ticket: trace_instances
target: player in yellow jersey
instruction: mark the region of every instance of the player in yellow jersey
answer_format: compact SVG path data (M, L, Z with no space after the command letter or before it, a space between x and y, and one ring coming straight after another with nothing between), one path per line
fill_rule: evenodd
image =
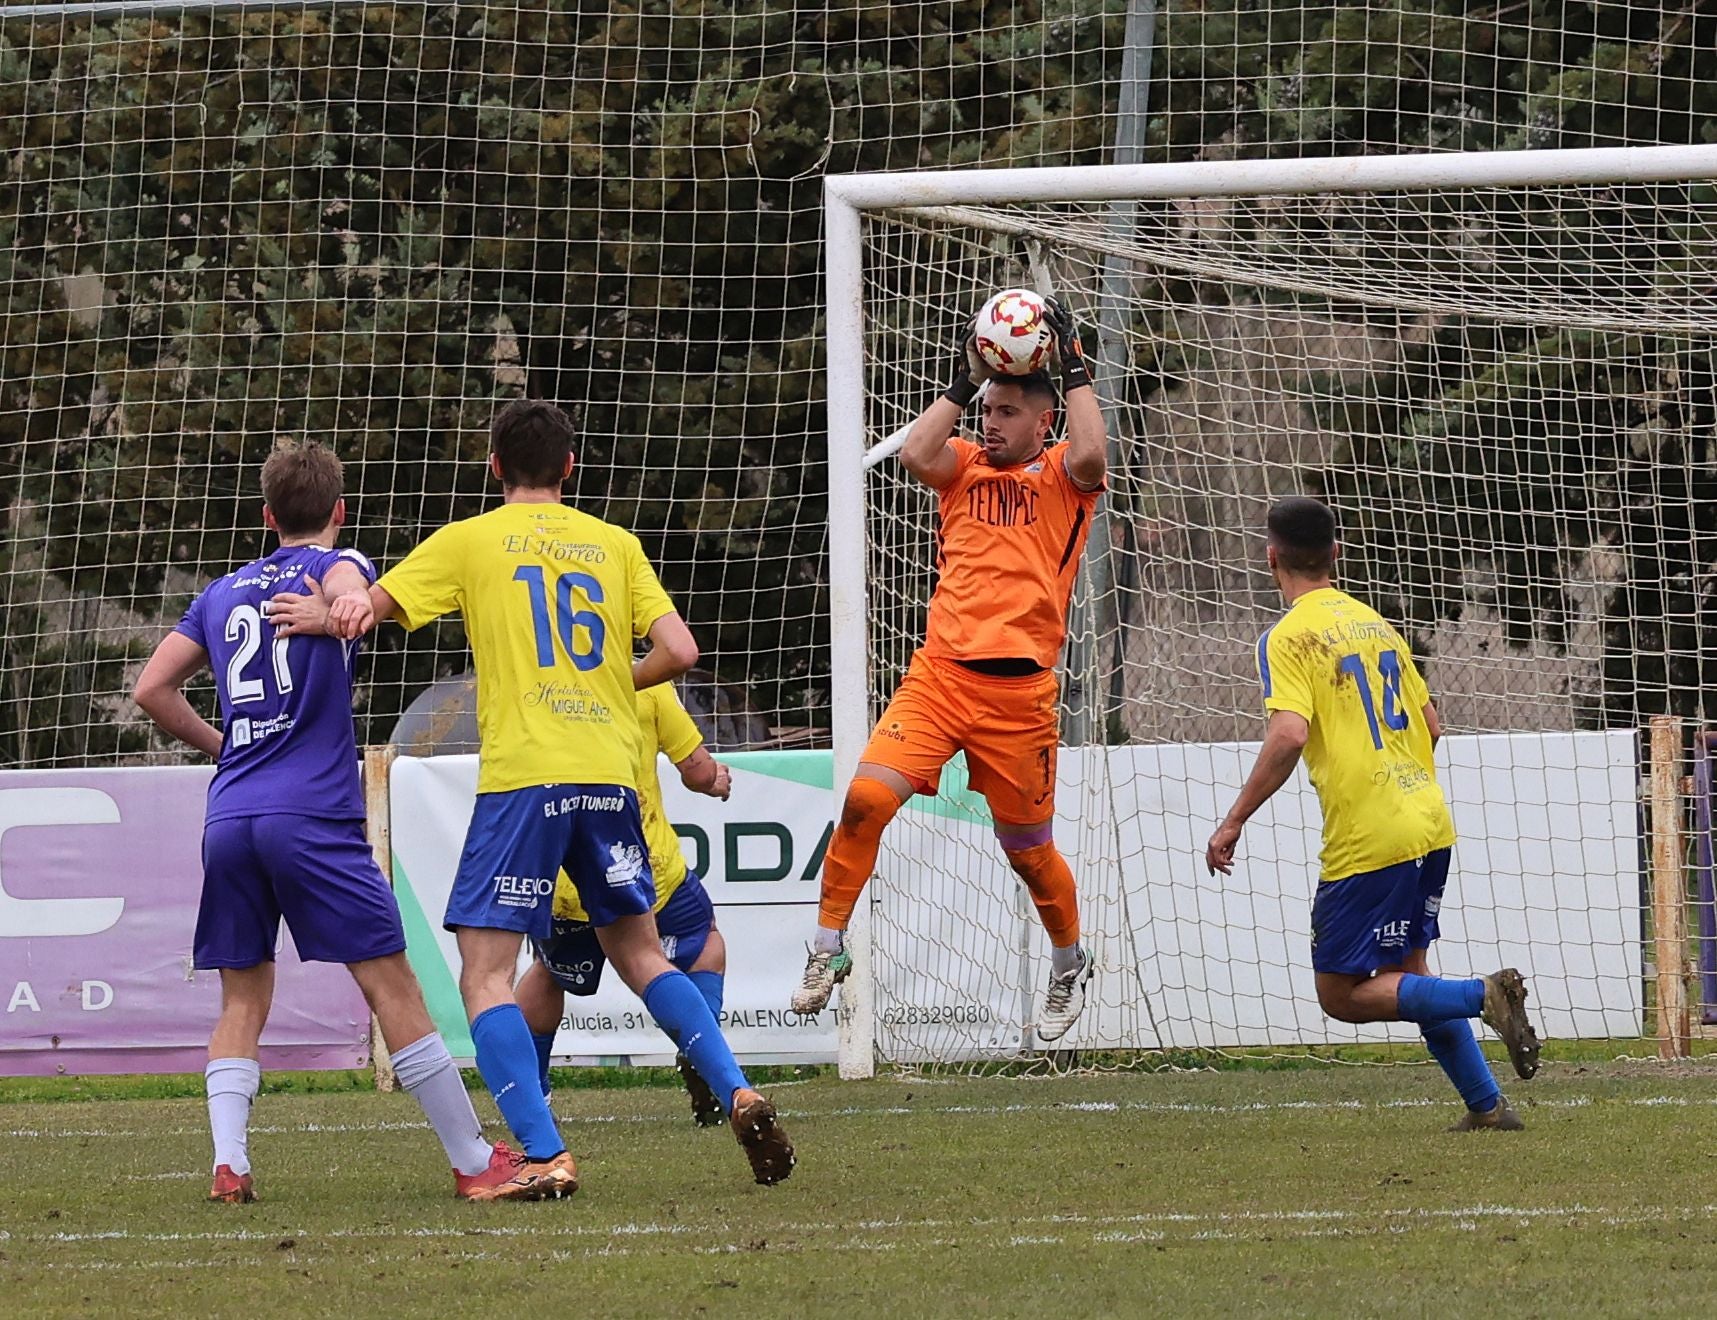
M719 1021L724 992L725 944L714 923L714 908L699 876L687 866L677 833L667 818L657 769L658 753L668 756L687 788L725 801L731 793L730 770L711 756L695 723L682 707L671 683L636 693L640 729L636 768L639 801L656 889L655 912L663 956L690 977ZM591 921L570 878L563 872L557 879L551 935L535 942L536 959L514 989L537 1048L540 1084L547 1095L549 1058L564 1006L564 995L589 996L597 992L606 960ZM720 1123L723 1112L712 1091L682 1051L676 1061L690 1095L694 1119L701 1127Z
M1526 983L1515 968L1466 979L1430 976L1426 951L1434 940L1456 832L1432 760L1440 729L1436 707L1404 641L1385 619L1332 584L1337 551L1335 515L1316 499L1292 498L1279 501L1268 514L1268 562L1289 610L1258 642L1258 668L1269 725L1258 759L1236 802L1208 842L1206 860L1211 873L1230 874L1244 823L1286 782L1303 755L1324 816L1321 876L1312 914L1312 960L1319 1003L1330 1016L1348 1023L1407 1021L1419 1024L1430 1051L1462 1095L1468 1111L1452 1130L1519 1129L1523 1124L1500 1092L1473 1034L1469 1019L1479 1017L1502 1037L1517 1075L1529 1079L1536 1071L1540 1043L1525 1013Z
M505 490L503 506L439 529L368 589L338 596L329 606L329 628L349 640L390 617L412 630L456 610L461 613L477 671L477 715L481 744L477 800L443 922L456 934L462 962L460 982L480 1071L522 1148L517 1179L526 1194L560 1196L576 1189L576 1171L537 1082L536 1052L512 991L521 938L548 936L556 874L571 874L607 959L721 1099L759 1183L777 1183L790 1174L794 1155L769 1102L749 1087L696 985L663 955L653 913L655 895L636 791L638 723L635 692L672 679L696 663L697 648L634 536L560 501L573 465L571 420L551 403L518 399L500 410L493 423L490 468ZM648 638L649 651L634 663L633 640Z

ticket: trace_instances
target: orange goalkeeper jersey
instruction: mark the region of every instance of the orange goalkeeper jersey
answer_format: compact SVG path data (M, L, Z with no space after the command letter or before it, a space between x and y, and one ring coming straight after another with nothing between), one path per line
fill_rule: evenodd
M961 462L955 479L940 492L939 579L930 602L924 653L932 657L960 660L1026 658L1046 668L1056 666L1065 637L1068 606L1093 513L1103 488L1085 492L1074 485L1066 466L1067 445L1052 445L1028 462L1001 469L990 466L980 445L956 436L948 441Z

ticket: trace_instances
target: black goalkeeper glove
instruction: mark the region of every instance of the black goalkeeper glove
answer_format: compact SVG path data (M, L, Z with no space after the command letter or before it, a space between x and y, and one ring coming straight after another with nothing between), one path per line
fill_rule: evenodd
M996 375L995 371L983 361L976 348L975 317L965 326L957 355L956 375L942 395L962 409L970 405L982 385Z
M1061 371L1063 399L1076 389L1091 387L1091 376L1089 368L1083 357L1077 326L1067 305L1055 296L1046 296L1047 322L1052 332L1052 354Z

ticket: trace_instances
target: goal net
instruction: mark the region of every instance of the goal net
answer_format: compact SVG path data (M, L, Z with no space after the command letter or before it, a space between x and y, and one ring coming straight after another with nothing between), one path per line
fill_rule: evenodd
M1717 152L1702 148L993 172L958 178L831 180L831 280L831 456L862 495L836 508L835 544L862 539L862 556L834 556L835 592L863 605L836 628L837 773L849 768L920 639L935 573L936 501L892 457L895 436L946 383L961 325L991 291L1019 283L1060 294L1082 320L1113 442L1108 491L1076 593L1064 666L1057 837L1079 880L1083 922L1099 968L1083 1019L1058 1047L1088 1052L1324 1044L1412 1037L1414 1028L1344 1027L1318 1010L1307 957L1320 814L1301 776L1247 827L1233 878L1205 875L1203 844L1238 790L1262 729L1256 642L1284 609L1264 561L1263 514L1276 497L1312 493L1335 506L1341 526L1340 582L1399 625L1426 673L1448 735L1438 758L1460 833L1437 957L1455 973L1522 965L1550 1036L1633 1036L1650 1027L1642 972L1651 955L1641 917L1640 729L1654 713L1693 709L1713 658L1699 544L1717 535L1710 504L1717 453ZM1044 937L957 762L938 801L904 812L884 844L842 1062L996 1059L1029 1054L1048 964ZM862 350L840 313L862 303ZM838 404L863 390L851 426Z

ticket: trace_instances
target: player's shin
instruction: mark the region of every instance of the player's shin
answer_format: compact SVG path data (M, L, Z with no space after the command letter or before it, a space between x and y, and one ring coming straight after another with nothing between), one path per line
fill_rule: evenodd
M1401 976L1397 988L1397 1009L1400 1020L1422 1024L1431 1024L1480 1016L1484 1002L1484 982L1482 978L1445 978L1407 973Z
M843 805L842 812L825 853L819 909L818 951L836 952L840 949L839 935L849 923L859 897L874 870L883 831L902 805L894 789L878 780L861 775L851 781ZM833 948L824 949L824 943L833 943Z
M393 1052L392 1063L399 1083L419 1104L443 1146L451 1166L459 1173L469 1176L481 1173L488 1167L492 1148L485 1140L462 1078L440 1034L433 1032Z
M551 1093L550 1069L553 1047L557 1032L552 1030L546 1032L532 1031L531 1036L537 1059L539 1086L546 1099Z
M566 1149L539 1085L535 1048L523 1016L516 1004L506 1003L485 1010L472 1022L471 1029L479 1071L526 1156L533 1161L548 1161Z
M541 962L537 961L532 964L514 987L514 996L529 1028L536 1055L539 1085L545 1097L550 1094L550 1062L564 1004L564 993Z
M1063 975L1078 965L1080 928L1075 881L1070 868L1051 840L1023 848L1007 846L1008 840L1003 841L1010 864L1026 886L1052 945L1058 954L1066 950L1067 966L1056 965L1056 972Z
M205 1069L205 1084L214 1150L214 1167L226 1166L236 1175L247 1174L251 1168L248 1156L248 1122L253 1102L259 1088L260 1068L257 1060L250 1058L218 1058L210 1060Z
M1476 1113L1494 1110L1501 1093L1487 1061L1484 1057L1468 1020L1460 1018L1423 1026L1422 1033L1429 1051L1461 1095L1468 1108Z
M690 977L676 969L660 973L646 986L641 996L645 1006L659 1026L676 1042L725 1108L730 1107L733 1095L748 1084L724 1038L705 998Z
M724 1002L724 993L725 979L724 973L711 970L693 969L688 975L694 986L698 989L710 1011L712 1016L718 1023Z

